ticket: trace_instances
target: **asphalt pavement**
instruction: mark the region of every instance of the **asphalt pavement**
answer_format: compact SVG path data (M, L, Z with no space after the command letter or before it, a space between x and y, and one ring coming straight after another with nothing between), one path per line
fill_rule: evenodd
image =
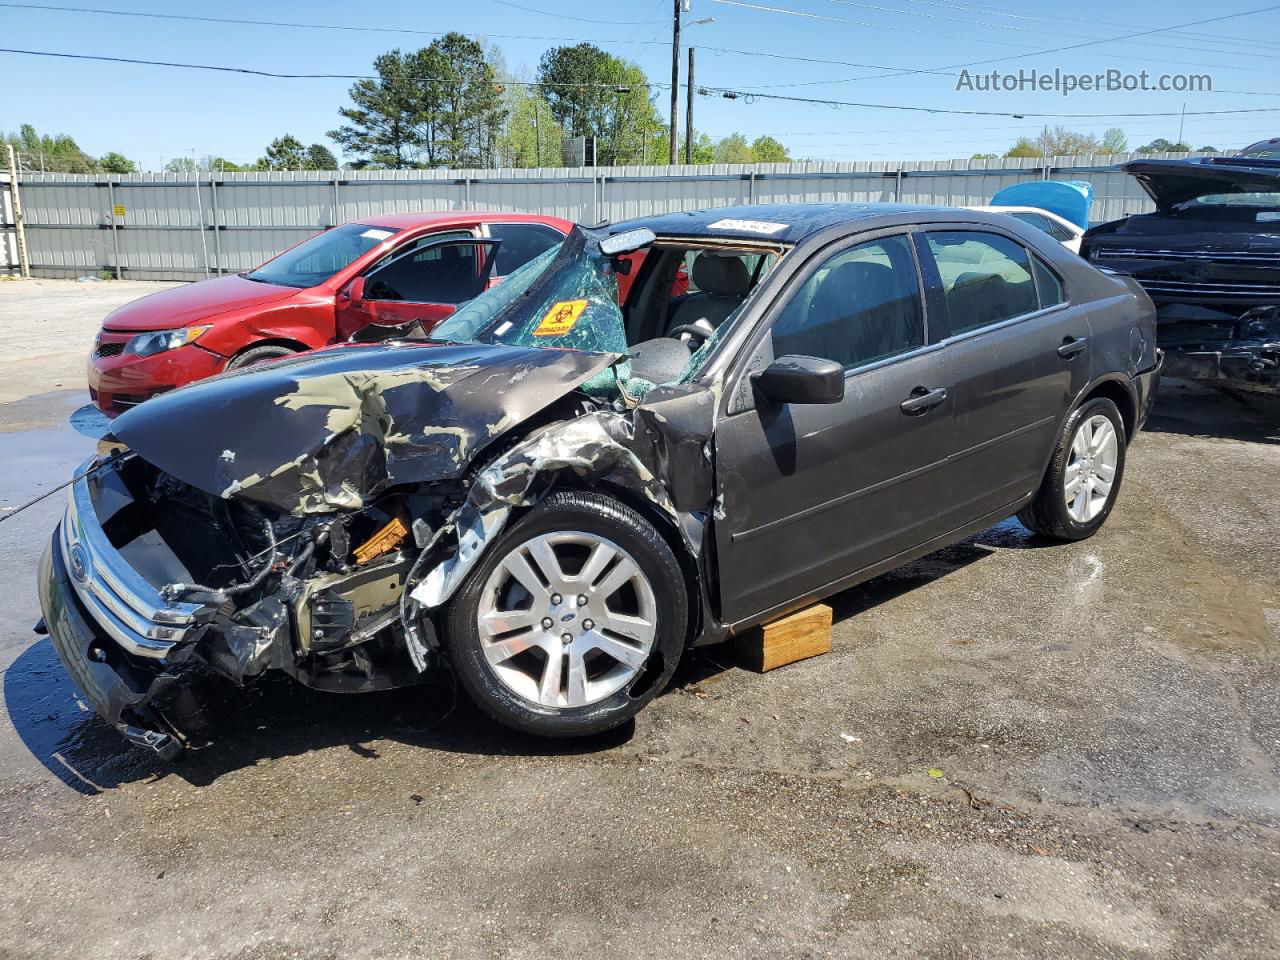
M1280 417L1276 404L1167 383L1148 431L1132 446L1120 502L1102 533L1083 544L1046 545L1012 520L836 598L833 652L762 676L735 667L728 649L700 651L634 724L592 740L562 743L517 736L488 721L441 676L414 690L354 697L309 692L281 677L245 689L213 683L214 744L173 765L133 749L81 706L47 639L36 636L35 565L63 508L60 493L0 524L0 957L13 958L772 957L1005 957L1263 958L1280 952ZM91 450L96 423L81 391L33 381L24 398L0 405L0 513L61 483Z

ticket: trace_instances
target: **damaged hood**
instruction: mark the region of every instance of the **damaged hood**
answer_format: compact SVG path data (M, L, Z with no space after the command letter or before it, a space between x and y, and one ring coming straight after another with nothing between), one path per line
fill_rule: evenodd
M298 515L358 509L395 484L457 479L488 443L561 398L619 359L612 354L488 344L399 344L337 347L206 380L154 398L116 419L111 432L145 460L182 481L214 495L247 499Z
M1154 201L1162 213L1180 204L1206 194L1265 193L1280 191L1280 168L1273 164L1253 163L1237 158L1215 158L1213 162L1190 160L1141 160L1121 164L1119 169L1133 176Z

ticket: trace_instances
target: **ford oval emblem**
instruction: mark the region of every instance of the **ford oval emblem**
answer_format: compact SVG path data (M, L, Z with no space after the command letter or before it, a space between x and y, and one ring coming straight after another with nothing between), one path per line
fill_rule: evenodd
M88 582L91 570L91 565L87 554L80 544L73 544L69 550L67 560L70 573L76 581L83 584Z

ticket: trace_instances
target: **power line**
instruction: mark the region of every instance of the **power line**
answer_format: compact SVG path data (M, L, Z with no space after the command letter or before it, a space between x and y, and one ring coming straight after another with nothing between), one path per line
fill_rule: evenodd
M68 13L74 13L239 25L370 33L386 33L438 37L445 36L449 31L433 31L408 28L296 22L242 18L218 17L187 14L175 14L39 4L3 2L0 7ZM547 36L493 34L485 33L486 38L576 43L584 42L582 38ZM598 43L666 44L661 41L627 40L594 40Z
M976 22L970 17L947 16L938 14L908 11L866 2L862 0L827 0L832 3L904 16L919 17L947 22L961 23L988 28L1038 34L1043 32L1043 27L981 22ZM1141 41L1134 45L1155 47L1162 49L1178 49L1202 52L1231 54L1237 52L1214 47L1188 46L1183 44L1154 41ZM1086 35L1059 33L1059 36L1091 40L1100 39ZM1280 58L1280 55L1255 54L1273 59ZM986 12L980 7L970 7L977 12ZM1038 18L1045 21L1051 18Z
M1013 110L987 111L806 98L697 85L698 92L716 93L734 99L765 99L837 107L853 107L938 114L1048 119L1097 119L1139 117L1236 115L1280 112L1280 108L1253 108L1222 110L1125 113L1079 113L1033 112ZM374 74L315 74L285 73L222 65L200 64L10 48L0 48L0 52L31 56L215 71L285 79L338 79L345 80L378 79ZM606 83L541 83L530 81L499 80L493 82L498 86L507 85L533 87L555 86L572 88L601 87L619 90L620 86ZM411 80L436 83L459 83L464 81L426 77L405 77ZM639 82L621 86L669 89L669 84Z
M749 103L761 99L835 107L854 107L940 114L1050 119L1096 119L1140 117L1230 115L1280 112L1280 108L1253 108L1224 110L1115 113L1082 113L1030 112L1018 110L988 111L954 109L799 97L717 87L699 84L699 92L707 91L704 95L718 94L729 99L742 99Z
M32 56L57 58L225 72L281 79L309 79L372 80L381 79L375 74L301 73L285 73L251 68L142 59L11 48L0 48L0 52ZM605 88L622 93L634 87L651 87L664 88L670 85L650 82L636 82L623 84L601 83L560 83L499 79L492 81L495 86L518 86L535 88L560 87L575 89L590 88ZM403 79L426 83L457 84L471 83L471 80L408 76Z
M1011 19L1046 22L1050 23L1067 22L1086 24L1096 27L1110 26L1125 29L1136 29L1143 25L1057 15L1052 17L1040 16L989 6L985 4L963 2L963 0L904 0L909 3L953 9L960 8ZM1252 38L1169 30L1169 35L1198 39L1238 43L1248 43L1276 47L1280 47L1280 43Z
M640 26L652 21L630 21L606 19L594 19L544 10L507 0L492 0L492 2L508 7L546 16L577 22L618 26Z
M928 33L913 27L874 23L824 15L738 0L712 0L716 3L752 10L809 19L842 23L882 30L894 30L915 35L940 36L979 43L1018 47L1027 45L975 38L957 37L951 34ZM1116 37L1088 39L1076 44L962 64L949 65L960 67L1002 62L1127 40L1189 26L1279 9L1280 5L1170 27L1149 29ZM1128 55L1127 59L1161 63L1172 63L1184 66L1197 66L1233 70L1249 70L1253 68L1230 64L1195 62L1180 58L1176 60ZM936 71L926 68L900 69L884 77L916 74ZM848 78L839 82L849 82L884 78L882 76ZM1227 52L1217 50L1207 52Z

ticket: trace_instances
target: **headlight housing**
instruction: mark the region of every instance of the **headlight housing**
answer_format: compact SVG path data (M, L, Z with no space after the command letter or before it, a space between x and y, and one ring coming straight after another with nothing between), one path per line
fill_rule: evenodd
M187 327L171 330L138 334L128 341L123 352L145 357L183 346L194 342L207 331L211 329L211 325Z

